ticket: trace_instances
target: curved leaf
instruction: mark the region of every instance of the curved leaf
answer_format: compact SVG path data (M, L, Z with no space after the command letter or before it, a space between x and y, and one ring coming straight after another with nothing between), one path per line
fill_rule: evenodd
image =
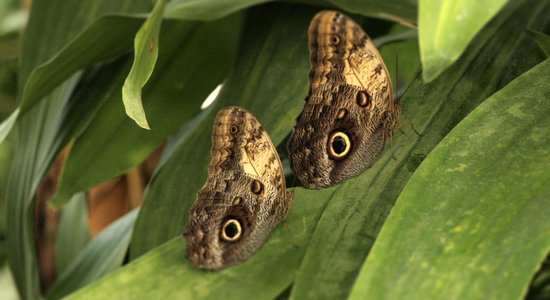
M507 2L506 0L489 0L485 1L471 0L451 0L443 1L419 0L419 21L420 50L423 69L423 77L426 82L431 81L457 60L477 33ZM518 4L525 1L512 1Z
M141 127L145 129L150 129L146 118L141 99L141 90L151 76L157 60L158 54L159 34L166 0L157 0L155 7L135 36L134 45L134 62L122 88L122 98L126 114Z
M368 0L328 0L324 1L314 0L286 0L289 2L304 3L326 7L331 4L347 12L391 20L411 26L416 23L417 9L416 1L412 0L390 0L386 1ZM172 18L177 18L189 20L211 20L219 18L248 7L264 3L272 2L275 0L173 0L167 4L165 17Z
M90 66L121 55L131 50L131 38L138 29L144 18L139 18L119 16L108 16L99 19L87 28L63 48L53 57L39 67L32 71L24 88L21 100L21 113L24 114L41 100L46 95L77 71Z
M376 17L391 20L411 27L416 23L417 13L417 1L413 0L388 0L384 1L370 0L327 0L327 1L344 10L353 13L361 14L365 16Z
M286 289L293 279L295 269L299 264L311 233L333 189L327 189L314 194L299 188L294 190L296 199L289 216L285 223L274 231L269 240L251 259L242 264L216 272L204 271L193 268L184 255L185 242L181 236L174 239L160 246L116 272L70 296L69 299L94 299L111 298L146 299L156 298L175 299L272 299Z
M190 20L203 20L208 21L224 17L245 8L262 3L268 2L274 0L173 0L167 3L165 17L170 18L176 18Z
M381 232L357 280L351 299L518 299L524 296L532 276L550 250L550 173L548 169L550 162L550 108L550 87L547 83L550 73L550 60L546 60L499 91L476 109L447 136L421 165L407 184Z

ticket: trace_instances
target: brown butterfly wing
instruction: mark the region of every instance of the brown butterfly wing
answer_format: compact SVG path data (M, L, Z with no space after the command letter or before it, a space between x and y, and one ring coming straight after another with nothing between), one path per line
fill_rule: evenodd
M209 167L209 173L206 183L197 194L197 198L190 211L190 218L185 230L184 236L186 240L186 255L196 267L208 269L220 269L246 260L261 247L275 226L285 219L293 197L287 193L281 163L269 136L258 120L246 110L236 107L229 107L221 110L215 118L212 136L212 157ZM238 240L230 241L222 238L223 226L228 219L237 219L242 232Z
M302 112L299 116L288 144L292 168L306 188L320 188L330 186L357 175L361 173L376 161L383 149L386 139L392 136L395 129L400 110L399 106L393 100L390 76L376 48L360 26L343 14L333 11L322 11L314 17L309 28L309 40L311 69L309 73L310 89ZM330 155L331 140L332 134L342 131L349 139L347 144L350 148L345 157L336 159Z

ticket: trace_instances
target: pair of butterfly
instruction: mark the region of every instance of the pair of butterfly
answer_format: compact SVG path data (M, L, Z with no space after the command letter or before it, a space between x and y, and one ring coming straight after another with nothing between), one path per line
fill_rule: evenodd
M364 31L351 19L340 13L332 11L322 11L314 17L308 29L311 69L309 73L310 88L303 110L297 119L288 146L293 171L306 188L315 189L331 186L360 174L374 163L384 148L385 142L395 131L400 110L398 103L394 103L390 77L379 53ZM266 131L253 115L242 108L228 107L220 111L216 117L212 135L212 159L209 166L208 178L190 211L190 218L184 233L186 241L186 255L195 267L206 269L220 269L246 260L258 250L276 226L286 218L294 195L286 190L285 179L281 162L274 146Z

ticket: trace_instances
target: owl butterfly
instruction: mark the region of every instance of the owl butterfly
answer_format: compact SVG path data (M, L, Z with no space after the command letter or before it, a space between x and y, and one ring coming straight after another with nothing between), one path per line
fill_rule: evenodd
M246 110L236 107L229 107L221 110L216 116L212 136L212 157L209 167L207 180L203 187L198 191L195 203L190 210L190 217L184 233L186 244L186 255L195 267L214 270L224 268L246 260L260 248L275 227L286 218L293 196L286 191L285 178L279 157L268 134L257 119Z
M381 56L368 36L353 20L341 13L333 11L324 11L317 14L311 22L308 31L311 69L309 73L309 92L302 111L296 120L296 124L287 145L293 171L306 188L315 189L331 186L358 175L371 166L379 157L387 140L391 138L397 127L397 122L400 112L399 104L394 102L390 76Z

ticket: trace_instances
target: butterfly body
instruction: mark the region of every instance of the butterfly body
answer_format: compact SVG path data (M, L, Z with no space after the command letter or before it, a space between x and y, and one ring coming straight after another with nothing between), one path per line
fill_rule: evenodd
M394 103L390 77L380 55L369 38L355 22L341 13L330 11L323 11L314 17L309 28L309 41L311 69L309 73L310 88L303 110L296 120L296 124L288 143L292 169L305 187L315 189L333 185L358 175L373 164L381 154L387 139L391 137L396 128L400 110L399 104Z
M206 269L220 269L244 261L259 249L276 225L286 218L293 196L287 192L281 164L277 153L266 131L256 118L244 109L236 107L228 107L219 112L215 121L212 137L212 156L207 181L198 193L196 200L190 211L190 218L185 230L184 236L186 240L186 255L196 267Z

